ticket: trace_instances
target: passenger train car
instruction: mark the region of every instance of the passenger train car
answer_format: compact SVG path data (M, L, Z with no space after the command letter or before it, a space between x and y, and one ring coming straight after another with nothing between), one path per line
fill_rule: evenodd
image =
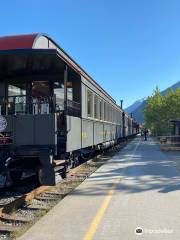
M52 185L55 184L55 170L59 170L65 178L67 165L75 166L80 158L93 151L104 149L113 145L124 138L131 136L137 133L138 129L138 125L134 122L133 118L123 111L122 107L118 106L111 96L96 83L70 56L49 37L43 34L33 34L29 35L24 35L4 37L0 37L0 185L7 185L20 178L23 172L32 170L38 173L40 183Z

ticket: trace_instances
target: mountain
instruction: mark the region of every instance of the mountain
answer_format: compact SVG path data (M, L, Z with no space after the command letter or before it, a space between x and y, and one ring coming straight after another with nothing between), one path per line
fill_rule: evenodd
M131 105L124 110L128 113L131 113L137 109L142 103L146 98L142 98L142 99L136 101Z
M137 122L142 123L144 122L144 114L143 112L146 106L146 99L141 99L139 100L138 100L134 103L125 109L128 113L132 113L134 118L135 118ZM169 87L163 91L161 93L162 95L166 95L168 91L169 88L170 88L174 91L178 88L180 88L180 81L175 84Z
M162 95L167 95L167 93L170 87L174 92L177 88L180 88L180 81L178 82L177 83L173 85L161 92Z

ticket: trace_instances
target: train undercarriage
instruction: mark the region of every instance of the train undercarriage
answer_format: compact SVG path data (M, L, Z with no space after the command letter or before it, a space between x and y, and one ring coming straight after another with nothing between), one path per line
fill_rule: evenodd
M38 180L40 185L56 185L56 181L55 177L58 173L62 179L66 177L67 172L68 168L73 168L79 165L95 155L104 151L104 150L114 146L116 142L111 141L106 143L97 146L75 151L70 153L65 153L61 155L61 159L58 159L58 157L53 155L53 151L48 149L39 149L41 148L35 149L29 148L29 150L25 149L19 149L14 151L6 146L1 146L0 154L0 172L1 170L0 177L0 188L9 187L18 182L24 177L28 177L32 175L37 175Z

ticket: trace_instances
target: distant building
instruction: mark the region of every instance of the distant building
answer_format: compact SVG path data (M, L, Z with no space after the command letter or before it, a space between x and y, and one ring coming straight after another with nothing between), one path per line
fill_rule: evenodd
M173 135L180 135L180 119L173 119L170 121L173 125Z

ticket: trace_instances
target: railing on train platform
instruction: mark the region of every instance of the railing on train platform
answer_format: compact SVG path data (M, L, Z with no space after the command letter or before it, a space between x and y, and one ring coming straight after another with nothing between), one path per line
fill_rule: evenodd
M25 95L18 95L16 96L10 96L6 99L2 98L0 98L0 114L7 115L26 114L46 114L50 113L50 106L52 101L50 97L40 97L32 98L34 97L27 98L27 96Z
M180 151L180 135L175 135L173 136L159 136L158 139L160 143L160 146L162 150L176 150Z
M39 114L47 114L51 113L56 112L57 109L62 110L59 106L55 106L58 104L55 104L56 100L52 97L48 96L38 97L28 97L24 95L20 95L16 96L11 96L6 99L2 97L0 97L0 115L6 115L27 114L34 114L32 115ZM67 114L73 116L80 117L81 111L81 104L71 100L67 100ZM61 106L63 106L64 102L63 98Z

